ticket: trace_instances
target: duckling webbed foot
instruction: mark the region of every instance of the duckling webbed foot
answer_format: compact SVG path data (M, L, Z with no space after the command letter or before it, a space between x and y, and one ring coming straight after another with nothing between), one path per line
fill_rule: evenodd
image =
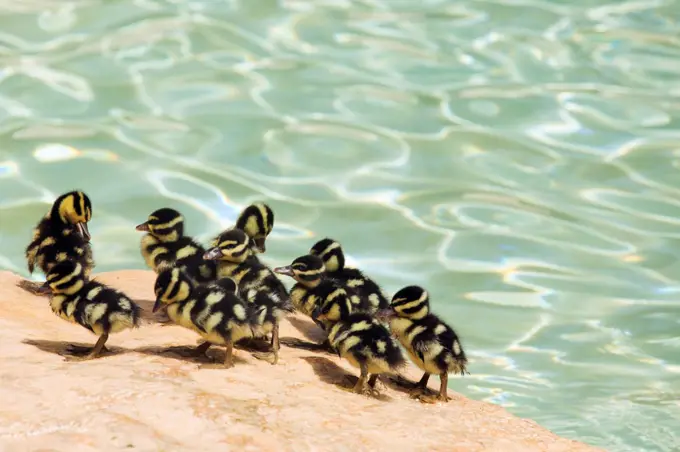
M366 365L362 364L361 367L361 372L360 376L353 387L349 388L345 386L337 385L340 389L349 392L365 395L374 395L375 393L374 388L370 386L369 379L368 369ZM356 377L350 375L346 375L345 378L347 380L353 382ZM371 376L370 380L373 380L373 385L375 385L375 382L374 376ZM375 377L377 380L377 375Z
M208 357L207 352L211 345L212 345L210 342L206 341L198 345L196 348L192 350L191 355L199 357L203 356Z
M108 333L103 333L100 337L94 347L86 350L90 352L85 355L81 355L71 356L65 357L65 361L73 362L76 361L84 361L94 359L99 357L106 350L108 353L108 349L105 348L105 343L108 338ZM81 349L84 347L80 347Z
M271 352L253 352L251 355L257 359L264 360L268 362L273 365L276 365L278 362L280 345L279 334L279 328L277 323L273 328L272 332L271 347Z
M64 351L70 355L78 356L79 355L85 355L89 353L93 350L93 347L87 347L70 344L66 346ZM101 354L106 354L111 352L106 346L102 346Z
M233 356L233 345L230 341L226 345L226 353L224 362L221 364L217 363L203 364L199 365L199 369L228 369L234 367Z
M417 382L409 394L411 398L420 399L418 400L425 401L422 400L432 396L432 393L427 387L430 375L429 373L424 373L424 375L418 383Z

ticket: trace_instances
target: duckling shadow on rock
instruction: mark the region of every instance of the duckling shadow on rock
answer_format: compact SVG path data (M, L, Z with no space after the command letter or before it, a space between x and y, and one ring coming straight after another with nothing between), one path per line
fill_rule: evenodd
M55 354L65 357L81 356L90 352L93 348L96 341L89 343L78 343L66 341L57 341L33 339L24 339L22 343L33 346L44 352ZM105 345L99 358L103 358L128 353L132 351L121 347Z
M297 329L301 334L305 336L308 340L318 342L322 342L325 338L324 332L313 322L304 320L296 317L291 316L287 319L291 325Z
M327 348L321 344L325 341L326 338L324 332L318 326L311 322L292 317L288 319L292 326L302 333L307 339L307 340L294 337L280 337L280 343L288 347L319 352L328 352Z
M169 358L196 364L212 364L223 363L226 355L225 347L215 346L211 346L205 354L196 352L196 346L185 345L181 346L148 346L137 348L134 351L144 355ZM232 358L235 364L242 364L248 362L234 353Z
M306 356L301 358L309 363L317 376L324 382L331 385L337 386L345 390L351 391L358 380L358 376L350 374L344 369L329 359L324 357L314 356ZM388 401L393 399L385 394L373 392L372 397L381 401Z

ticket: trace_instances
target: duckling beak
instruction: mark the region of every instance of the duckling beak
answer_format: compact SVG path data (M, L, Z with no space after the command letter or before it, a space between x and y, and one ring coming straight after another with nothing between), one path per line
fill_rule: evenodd
M292 277L294 277L294 273L292 267L290 266L284 266L282 267L277 267L272 270L276 273Z
M76 223L76 227L77 231L85 240L85 241L89 242L91 237L87 226L87 223L81 222L80 223Z
M258 237L253 240L255 244L255 247L259 253L265 253L266 251L265 238L261 237Z
M216 247L210 249L204 253L203 258L205 260L217 260L223 257L223 253L220 248Z
M47 294L51 293L51 289L49 285L49 282L45 281L36 291L41 294Z
M162 303L160 299L156 299L155 303L152 309L153 314L154 313L158 311L162 306Z
M396 317L396 312L391 308L385 308L375 313L375 317L380 320L389 320L395 317Z
M148 232L149 231L149 227L148 222L144 222L144 223L138 225L134 228L138 231Z

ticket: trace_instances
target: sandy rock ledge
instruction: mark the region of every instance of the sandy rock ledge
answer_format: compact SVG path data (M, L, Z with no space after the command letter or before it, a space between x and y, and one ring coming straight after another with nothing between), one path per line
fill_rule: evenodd
M61 320L50 311L47 298L33 296L14 286L20 277L7 271L0 274L0 451L66 451L73 452L127 450L160 451L250 450L256 451L402 451L594 451L599 449L561 438L531 421L513 416L500 407L466 398L450 389L451 403L426 406L408 398L407 394L393 385L380 382L381 398L362 397L342 390L336 386L352 384L344 377L358 372L336 356L282 347L278 366L253 358L247 350L237 350L234 369L200 369L201 360L181 356L182 347L195 346L199 336L178 326L161 324L149 313L153 302L153 272L132 270L97 274L97 279L127 293L145 309L145 320L141 328L112 335L107 344L112 353L91 362L65 362L67 344L93 345L97 338L81 327ZM291 316L281 326L281 337L312 337L317 331L312 322L300 316ZM215 346L209 353L222 358L223 348ZM416 379L421 376L414 367L407 374ZM431 387L437 390L438 378L431 378Z

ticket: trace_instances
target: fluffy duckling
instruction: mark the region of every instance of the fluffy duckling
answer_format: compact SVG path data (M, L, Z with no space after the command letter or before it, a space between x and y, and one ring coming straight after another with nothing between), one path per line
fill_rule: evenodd
M233 368L233 344L239 340L252 335L252 325L248 315L248 304L236 294L236 284L226 280L222 280L205 284L198 284L183 270L178 267L165 267L160 270L155 281L154 290L156 301L153 308L153 313L165 306L169 317L174 323L198 333L204 340L194 351L197 356L204 355L213 343L226 346L225 368Z
M259 202L250 205L243 210L237 219L235 227L245 232L250 237L252 246L254 253L262 253L266 252L266 239L273 229L274 223L274 214L271 208L265 203Z
M184 235L184 218L177 210L170 208L161 208L151 213L147 221L136 226L136 230L147 232L141 239L141 253L147 265L157 273L165 266L171 267L176 265L199 283L215 280L216 272L215 263L203 260L204 247L188 236Z
M247 234L250 240L249 245L253 254L260 254L266 252L266 239L273 229L274 221L274 215L272 210L266 203L255 203L248 206L240 213L234 226L222 232L223 233L233 229L241 230ZM210 247L213 248L217 246L219 241L219 235L210 242Z
M346 295L326 298L321 307L316 309L313 314L316 319L326 325L330 344L340 357L344 358L353 366L360 369L360 376L352 392L363 393L368 389L373 390L379 374L395 374L405 363L405 359L399 346L386 327L375 319L370 314L363 312L353 312L353 304Z
M412 361L425 372L422 378L416 385L412 395L425 402L434 402L433 398L425 395L430 374L438 374L440 378L440 389L437 399L446 402L450 400L447 394L448 374L452 372L463 374L467 373L467 358L457 335L452 328L430 311L429 295L427 291L419 286L407 286L398 291L392 299L390 308L379 312L377 317L388 321L392 332L407 351Z
M95 345L86 356L69 358L69 360L86 360L96 358L105 350L105 344L110 334L118 332L125 329L138 327L140 322L140 307L123 293L94 280L89 280L86 275L84 265L80 262L73 260L67 260L53 265L48 271L45 286L51 289L52 295L50 305L53 312L63 319L83 326L100 337ZM74 352L78 347L71 347Z
M25 250L25 254L28 264L28 270L32 275L36 265L45 275L55 263L72 260L81 263L85 276L89 276L94 264L91 247L88 225L92 215L92 205L88 196L83 191L71 191L58 197L54 202L50 210L35 227L32 240ZM26 290L36 294L49 294L49 287L27 280L21 280L18 285Z
M242 230L234 228L225 231L216 238L216 246L208 250L204 255L204 259L217 261L217 274L219 278L229 277L234 279L238 287L238 291L250 302L252 315L256 324L253 330L255 337L264 337L271 332L271 352L265 354L253 353L256 358L269 360L273 364L278 363L278 353L280 348L279 335L279 324L282 317L294 310L285 287L269 267L263 263L254 255L250 237Z
M351 297L340 283L333 279L325 277L325 267L321 258L311 254L296 258L289 266L275 268L274 272L295 278L296 282L290 292L290 299L296 310L312 318L322 329L328 333L329 323L315 318L314 311L321 308L324 303L338 299L345 300L352 305L353 312L370 312L370 304L366 298ZM311 344L305 341L296 341L289 342L289 345L312 349L328 350L330 345L327 339L321 344ZM344 305L344 301L337 305ZM332 319L331 323L338 319Z
M347 287L351 296L356 296L367 299L370 303L370 312L374 313L378 311L389 307L389 300L384 296L380 286L358 269L345 266L345 257L340 243L330 238L325 238L314 244L310 250L310 254L320 257L323 260L327 276L337 280Z

